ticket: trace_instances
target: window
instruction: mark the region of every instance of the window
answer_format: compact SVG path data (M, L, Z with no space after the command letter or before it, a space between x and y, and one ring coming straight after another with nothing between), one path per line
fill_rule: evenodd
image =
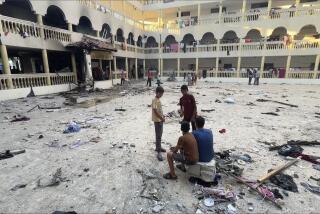
M251 4L251 9L261 8L268 7L268 2L262 2L260 3L255 3Z

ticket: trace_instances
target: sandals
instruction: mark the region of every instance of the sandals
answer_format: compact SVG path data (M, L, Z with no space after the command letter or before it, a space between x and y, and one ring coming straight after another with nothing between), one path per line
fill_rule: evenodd
M171 173L167 173L163 175L163 178L170 180L177 180L177 176L175 176L175 177L170 174Z

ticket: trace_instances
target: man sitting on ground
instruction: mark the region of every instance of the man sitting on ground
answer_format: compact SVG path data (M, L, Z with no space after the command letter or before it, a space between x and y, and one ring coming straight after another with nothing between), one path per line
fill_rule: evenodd
M199 116L196 118L195 124L196 122L196 131L191 132L194 136L197 142L199 154L199 162L209 162L213 159L214 155L213 142L213 134L211 130L209 129L204 129L205 120L203 117Z
M182 163L182 165L180 165L180 169L184 170L185 169L184 164L191 165L196 164L198 160L199 156L197 144L196 140L193 135L189 133L190 127L189 123L185 121L184 120L181 124L181 129L183 136L180 137L176 146L177 147L172 147L168 153L167 154L167 159L170 170L171 171L163 176L165 179L169 179L173 180L177 179L174 168L174 164L173 162L174 160ZM177 152L180 151L180 153Z

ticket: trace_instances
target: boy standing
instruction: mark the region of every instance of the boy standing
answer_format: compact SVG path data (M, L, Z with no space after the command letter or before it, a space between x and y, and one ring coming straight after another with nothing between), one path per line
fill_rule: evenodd
M161 146L161 141L163 130L163 122L165 122L165 118L163 114L161 100L160 102L160 98L163 96L164 90L164 89L160 86L156 88L156 95L154 99L152 101L152 120L154 123L155 129L156 143L156 147L155 151L157 152L157 159L160 161L164 160L163 159L161 153L162 152L167 152Z
M194 96L188 93L188 87L187 85L183 85L182 87L181 85L181 92L183 96L180 99L179 106L180 104L181 110L181 116L183 116L183 120L189 122L189 123L191 122L193 132L195 130L196 130L195 122L195 118L197 114L197 108Z

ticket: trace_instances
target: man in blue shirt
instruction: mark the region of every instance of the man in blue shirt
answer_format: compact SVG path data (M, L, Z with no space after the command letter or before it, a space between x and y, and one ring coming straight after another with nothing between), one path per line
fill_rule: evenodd
M196 126L197 130L192 132L196 140L198 145L199 157L199 162L209 162L213 159L214 155L213 144L213 134L211 130L209 129L204 129L205 120L203 117L199 116L197 117L196 118Z

